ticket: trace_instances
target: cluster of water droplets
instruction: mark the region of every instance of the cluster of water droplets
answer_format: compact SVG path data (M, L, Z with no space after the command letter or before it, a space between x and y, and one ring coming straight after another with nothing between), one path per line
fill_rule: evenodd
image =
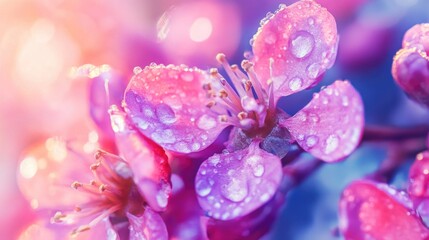
M279 159L267 153L262 153L262 149L253 152L246 149L232 153L225 153L218 155L214 155L201 165L196 178L196 191L198 195L201 206L207 211L207 215L218 219L227 220L237 217L242 214L247 214L252 210L268 201L273 195L281 178L281 167ZM270 163L277 165L279 172L272 173L271 166L266 165ZM250 148L256 147L252 144Z

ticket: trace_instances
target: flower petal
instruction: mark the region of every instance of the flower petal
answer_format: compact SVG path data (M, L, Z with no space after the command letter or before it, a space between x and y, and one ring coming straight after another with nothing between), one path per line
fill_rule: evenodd
M311 102L291 118L282 121L279 123L287 128L300 146L314 156L328 162L339 160L349 155L358 145L363 131L364 121L363 103L359 94L348 81L337 81L325 88L319 93L315 93Z
M120 105L123 98L123 94L126 88L126 84L122 76L119 75L108 67L104 66L99 67L101 68L96 68L100 73L94 76L90 74L88 77L91 78L89 84L89 107L91 118L102 131L99 131L102 133L113 139L113 134L110 123L110 117L108 113L109 107L114 104ZM85 65L83 66L91 67L93 65Z
M392 74L396 82L407 95L416 100L424 104L429 107L429 58L425 52L420 51L415 48L411 48L409 49L402 49L396 53L393 61L392 70Z
M417 48L417 50L422 51L429 52L429 36L428 38L429 30L429 23L424 23L426 24L419 24L415 25L406 32L403 39L403 48Z
M258 31L253 38L253 48L255 68L256 73L262 80L262 84L268 89L269 82L273 81L276 98L289 95L315 85L321 80L320 76L329 68L333 65L337 51L338 38L335 19L327 10L314 1L310 0L303 0L286 7L282 6L272 15L268 15L267 18L261 21L262 24Z
M196 68L189 68L185 66L175 66L151 65L143 69L132 78L125 93L124 106L127 112L138 129L146 136L168 150L179 153L183 153L198 152L206 148L215 141L217 137L226 126L226 125L218 123L217 119L211 116L207 107L205 106L207 102L206 93L203 91L202 84L208 77L206 73Z
M428 229L423 225L419 218L411 209L411 204L406 195L384 184L377 184L366 181L355 181L346 188L343 193L340 202L339 215L340 213L340 230L346 239L360 240L369 239L398 239L398 235L402 239L412 239L419 240L428 239L429 233Z
M148 204L156 211L164 211L168 203L168 199L171 193L171 181L170 183L171 170L168 162L168 158L162 148L150 140L146 138L134 129L131 126L124 112L120 111L119 107L113 106L109 112L110 112L113 130L115 131L117 146L121 155L129 164L133 174L133 178L140 192L144 197Z
M265 204L251 213L243 217L227 221L217 220L212 218L207 221L207 234L210 240L221 240L225 239L225 235L227 235L229 239L240 239L253 240L261 239L272 227L284 202L284 194L278 191L275 196Z
M230 153L217 154L204 161L200 167L195 180L195 185L200 205L207 213L207 215L219 220L228 220L243 216L251 212L264 204L274 196L280 183L282 176L282 170L280 159L276 156L264 151L259 148L259 142L253 142L248 148Z
M136 216L130 213L126 213L130 224L129 230L130 228L130 240L139 240L143 239L152 240L168 240L168 234L167 229L161 217L155 212L149 208L145 208L144 214L140 216Z
M428 173L429 169L429 150L421 153L417 154L416 159L412 165L409 172L409 179L408 192L411 197L419 199L420 198L429 198L429 177Z

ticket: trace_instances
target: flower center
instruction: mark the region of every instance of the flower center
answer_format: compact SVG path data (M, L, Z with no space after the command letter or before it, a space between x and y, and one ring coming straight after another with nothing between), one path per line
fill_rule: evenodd
M207 91L207 95L210 100L206 106L210 108L214 113L218 115L218 120L227 124L236 126L247 132L252 131L258 131L272 125L268 122L271 118L270 116L275 113L275 108L273 90L273 85L271 82L267 90L263 88L260 80L254 71L253 64L247 60L243 60L241 66L244 71L240 70L237 65L230 65L226 59L225 55L221 53L216 56L217 61L222 65L231 81L231 84L226 81L216 68L210 69L211 83L204 84L203 88Z
M71 184L72 188L82 193L90 195L90 200L82 205L75 206L74 210L66 213L56 212L50 222L61 223L71 224L81 222L85 219L90 219L88 224L81 225L73 230L71 235L76 235L84 231L89 230L101 221L112 214L123 215L129 204L129 197L133 188L132 173L127 164L120 157L100 150L95 154L96 162L89 167L94 178L88 183L83 183L76 181Z

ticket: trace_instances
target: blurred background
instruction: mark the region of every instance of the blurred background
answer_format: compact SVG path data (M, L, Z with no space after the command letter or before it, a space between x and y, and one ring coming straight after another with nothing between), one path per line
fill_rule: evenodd
M275 11L280 3L290 4L295 1L261 0L128 0L121 1L100 0L0 0L0 204L3 208L0 215L0 235L2 239L17 239L33 219L33 209L37 209L37 204L26 199L20 191L17 174L29 174L22 162L23 152L34 144L50 136L71 134L76 128L91 129L88 106L88 84L85 80L74 77L74 67L89 63L96 65L109 64L127 79L132 75L134 66L145 66L152 62L168 64L184 64L205 69L216 66L215 55L219 52L225 53L233 64L242 61L244 52L251 50L249 41L259 26L259 21L270 11ZM319 0L336 18L340 36L339 52L336 63L318 87L281 100L280 105L292 114L309 102L313 92L337 79L349 79L362 95L365 105L367 123L374 124L402 126L428 122L429 112L407 99L394 83L391 74L392 57L401 46L402 36L408 28L418 23L429 22L429 0L355 0L345 1ZM268 238L280 239L336 239L337 213L337 203L341 191L348 182L374 170L386 154L383 149L376 146L364 146L343 163L325 166L290 194L286 205ZM405 166L402 175L398 174L395 184L400 188L407 171Z

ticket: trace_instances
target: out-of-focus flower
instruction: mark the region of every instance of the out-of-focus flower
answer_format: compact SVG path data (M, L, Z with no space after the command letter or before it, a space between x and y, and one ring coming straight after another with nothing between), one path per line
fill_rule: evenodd
M213 62L213 57L217 52L221 51L229 54L233 54L238 46L241 33L241 24L237 8L233 2L207 1L193 1L179 4L173 7L164 13L159 20L157 26L159 43L167 54L170 61L174 63L193 62L198 63L200 67Z
M72 236L95 228L89 239L97 238L107 235L116 240L120 236L128 236L132 239L167 239L167 230L160 216L156 213L166 209L171 190L170 177L170 167L163 149L134 130L130 125L124 113L113 104L109 112L115 138L100 139L103 135L99 135L94 131L89 134L87 142L81 145L75 140L63 141L59 139L51 138L42 144L30 149L20 164L19 181L21 189L35 210L60 210L52 218L52 222L75 226ZM116 141L116 146L112 149L120 151L114 154L96 150L95 163L90 160L89 154L93 153L100 143L107 141ZM97 77L107 81L108 71L102 67L86 66L79 70L92 70L87 73L89 77L94 77L93 81L98 81ZM47 225L48 229L57 229L53 235L66 233L54 227ZM104 89L105 86L96 85L93 87ZM109 104L100 104L99 108L103 108ZM46 228L44 224L39 225L42 229ZM82 193L77 195L75 190ZM69 188L71 182L73 190ZM115 145L112 143L107 146Z
M404 47L397 52L394 58L392 69L393 76L396 82L407 95L413 99L429 107L429 56L428 58L429 50L429 24L418 24L408 30L404 36L402 47Z
M399 237L405 239L410 239L423 240L429 238L429 230L423 225L418 216L413 210L412 203L405 192L398 191L391 187L385 184L379 184L366 181L355 181L346 188L343 193L341 198L339 211L340 217L340 229L345 238L351 240L376 239L396 239Z
M231 85L220 75L217 69L212 69L209 74L201 70L184 66L160 65L153 64L142 69L135 69L136 74L131 80L125 93L124 108L136 126L143 134L173 153L180 154L200 153L214 142L220 133L228 126L233 126L226 152L214 155L202 163L195 180L199 203L209 216L222 220L229 220L248 214L265 203L273 197L280 183L282 176L280 159L286 155L291 142L296 141L302 148L316 157L328 162L340 160L352 152L359 142L363 126L363 109L360 96L347 81L338 81L314 95L313 100L297 114L291 117L275 107L278 99L316 85L321 80L323 73L334 63L337 47L336 25L332 15L314 1L304 0L287 7L282 5L276 13L267 15L252 42L254 56L250 59L242 62L243 73L236 65L229 65L224 54L218 54L217 59L222 65L231 80Z

